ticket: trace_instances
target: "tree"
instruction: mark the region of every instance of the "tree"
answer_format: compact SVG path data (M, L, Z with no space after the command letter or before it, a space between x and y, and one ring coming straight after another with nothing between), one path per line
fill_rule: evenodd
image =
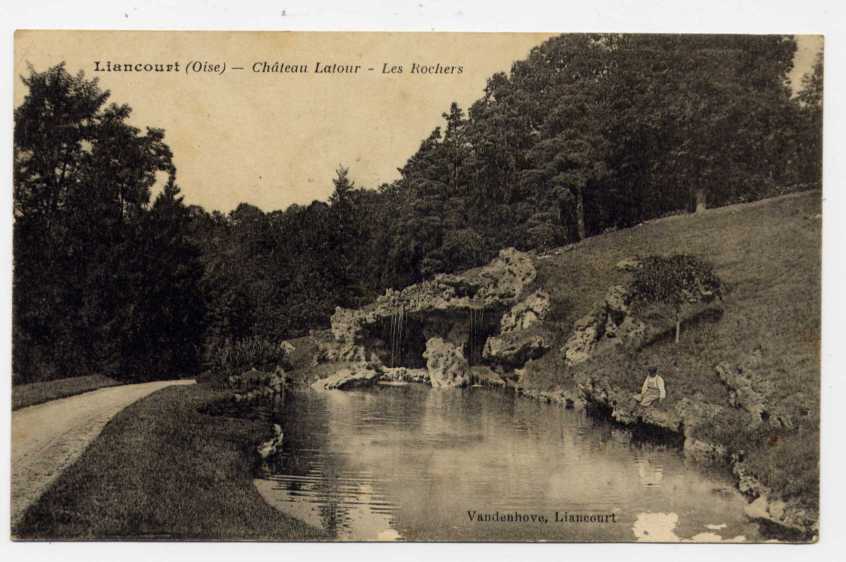
M822 165L823 99L823 51L817 54L812 70L803 77L802 86L797 96L799 108L798 114L800 131L799 135L801 156L800 155L802 181L820 186L822 181Z
M641 192L642 208L651 216L684 206L695 212L711 205L758 198L771 193L770 187L784 180L785 151L791 132L789 121L790 93L787 80L796 47L795 39L788 36L713 36L627 35L616 38L611 47L614 61L613 72L602 84L607 89L603 97L614 100L609 138L615 144L611 169L631 171L628 182L649 190Z
M184 204L178 187L171 178L157 197L142 222L140 235L144 251L140 253L134 264L133 309L124 335L123 364L135 373L193 373L199 369L206 324L206 303L200 285L203 273L199 247L189 238L189 211Z
M148 228L151 187L164 179L172 195L176 173L170 150L164 141L164 130L148 128L143 132L128 122L132 110L127 105L107 104L110 92L101 90L96 80L87 80L82 72L72 77L62 63L41 73L30 67L29 76L21 77L29 92L15 112L14 151L14 253L13 370L17 381L89 373L136 376L137 357L131 353L129 334L150 331L150 324L139 324L138 307L152 270L143 265L142 256L169 251L166 244L152 247Z
M675 324L675 343L680 342L681 320L685 307L705 301L709 302L716 298L722 298L722 283L710 264L693 256L679 254L668 256L651 256L641 260L641 265L635 272L633 282L630 288L633 302L643 304L667 304L673 309Z

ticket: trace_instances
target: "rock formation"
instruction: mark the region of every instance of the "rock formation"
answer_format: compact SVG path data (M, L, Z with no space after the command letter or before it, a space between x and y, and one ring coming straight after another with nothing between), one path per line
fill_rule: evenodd
M633 307L630 286L626 284L610 286L604 298L593 307L590 312L575 322L572 334L561 349L566 364L572 366L583 362L594 356L611 350L619 346L632 350L640 349L675 329L675 316L669 310L670 306L660 304L650 305L646 310L637 310ZM722 314L722 304L703 292L700 301L687 304L682 311L681 318L684 323L711 314ZM628 263L626 267L635 267Z
M765 423L774 428L790 430L796 427L796 415L803 410L809 410L811 406L802 404L802 398L807 398L800 395L795 396L789 403L797 413L786 411L786 408L771 404L767 397L774 392L772 381L759 373L757 367L761 360L760 352L755 351L747 355L745 360L738 365L732 365L727 362L722 362L715 367L716 374L729 391L729 404L733 407L744 410L750 414L753 426Z
M428 340L424 355L426 359L430 382L433 387L455 387L466 386L470 381L470 371L469 366L460 348L440 338L433 338Z
M531 359L537 358L544 354L550 347L544 335L532 334L522 331L516 331L489 338L484 347L483 356L486 360L507 368L515 368L521 366Z
M488 338L484 346L483 357L491 363L511 369L523 366L527 361L542 356L549 348L549 342L552 338L540 326L550 310L550 297L545 291L536 291L514 305L503 316L500 322L500 334Z
M500 329L501 333L506 333L518 330L526 330L536 325L545 319L550 309L550 297L545 291L536 291L524 299L513 306L502 318L500 324Z
M584 362L594 354L622 344L634 347L642 343L648 329L645 323L634 317L630 309L630 299L627 287L623 285L616 285L609 288L604 299L600 302L586 315L575 322L573 332L561 350L567 365L574 365Z
M485 266L457 274L444 274L398 291L389 289L372 304L359 309L337 308L331 319L331 338L319 343L321 362L371 362L389 368L419 368L426 364L433 385L453 386L454 379L463 385L467 375L459 372L459 356L464 364L485 357L504 365L519 364L544 352L549 346L542 335L533 333L524 337L515 335L538 325L548 313L551 301L546 293L536 292L518 302L536 278L536 270L529 255L510 248L502 250L494 260ZM497 332L508 336L487 346L484 342ZM429 364L438 365L434 374Z
M380 378L381 374L379 370L372 365L362 362L358 362L339 367L330 377L320 379L311 385L312 389L319 390L345 389L359 386L366 386L374 383Z

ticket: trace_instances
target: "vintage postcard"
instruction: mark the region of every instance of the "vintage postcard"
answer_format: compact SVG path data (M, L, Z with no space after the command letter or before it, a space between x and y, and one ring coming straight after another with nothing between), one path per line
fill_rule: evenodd
M816 35L57 31L20 30L15 33L11 536L22 541L83 540L613 542L815 542L819 532L823 37Z

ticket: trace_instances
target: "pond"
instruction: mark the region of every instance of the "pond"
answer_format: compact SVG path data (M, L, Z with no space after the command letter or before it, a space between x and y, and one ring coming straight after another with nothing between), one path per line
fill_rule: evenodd
M276 415L286 432L283 448L266 476L255 481L257 489L271 505L343 540L433 540L456 541L536 540L559 541L703 540L762 540L756 525L744 516L744 501L728 476L685 460L679 448L636 439L626 430L580 412L516 396L512 393L479 388L439 390L416 384L377 387L351 391L289 392Z

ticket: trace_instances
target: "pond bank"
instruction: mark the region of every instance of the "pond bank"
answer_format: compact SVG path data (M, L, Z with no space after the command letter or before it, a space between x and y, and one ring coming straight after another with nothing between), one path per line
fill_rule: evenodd
M102 540L106 539L253 540L276 540L293 541L326 539L323 533L268 506L251 483L256 461L254 444L270 435L271 428L263 422L204 415L198 412L207 404L223 397L223 393L201 384L191 386L167 388L137 402L119 413L85 452L24 515L12 534L19 540Z
M732 475L737 490L747 498L746 514L750 519L760 522L772 538L791 541L814 541L817 534L817 514L795 499L784 501L782 490L762 484L750 466L757 451L744 455L735 452L738 445L745 448L752 437L744 434L741 438L748 440L733 444L735 449L712 437L703 428L721 418L724 424L749 423L744 413L701 399L697 396L671 400L650 408L642 408L632 396L635 390L627 387L608 373L621 370L621 366L600 361L588 362L589 369L576 370L565 388L562 384L546 385L527 375L524 369L508 373L498 373L484 366L470 367L467 384L507 390L526 398L559 405L563 408L587 409L594 415L625 427L658 441L678 447L686 458L705 466L717 467ZM291 383L297 386L307 386L317 390L361 388L380 383L409 381L431 385L425 369L389 368L376 363L360 362L329 362L289 373ZM552 366L529 364L529 370L545 369L555 372ZM612 356L615 361L625 358Z
M522 398L512 392L474 387L444 390L411 383L359 387L346 391L315 392L307 389L291 390L273 419L285 426L284 448L255 482L270 505L348 540L477 540L624 541L652 539L655 526L646 522L660 513L675 519L674 533L665 540L762 541L757 525L744 516L745 499L734 490L730 476L724 471L691 467L674 443L667 445L581 412ZM615 513L615 521L602 525L560 525L555 512ZM520 514L520 519L504 525L493 519L468 518L468 509L479 513ZM535 521L527 513L549 521Z
M712 404L686 399L678 402L672 410L640 407L626 390L592 381L587 381L579 385L577 393L561 391L551 392L513 385L514 392L527 398L572 407L574 401L602 418L668 443L679 445L685 457L703 466L724 466L733 476L736 487L749 501L745 511L750 519L761 522L767 533L776 539L803 542L815 542L818 531L816 513L810 513L795 500L786 502L780 499L779 491L771 489L757 479L743 456L732 452L725 445L698 437L688 429L714 414Z

